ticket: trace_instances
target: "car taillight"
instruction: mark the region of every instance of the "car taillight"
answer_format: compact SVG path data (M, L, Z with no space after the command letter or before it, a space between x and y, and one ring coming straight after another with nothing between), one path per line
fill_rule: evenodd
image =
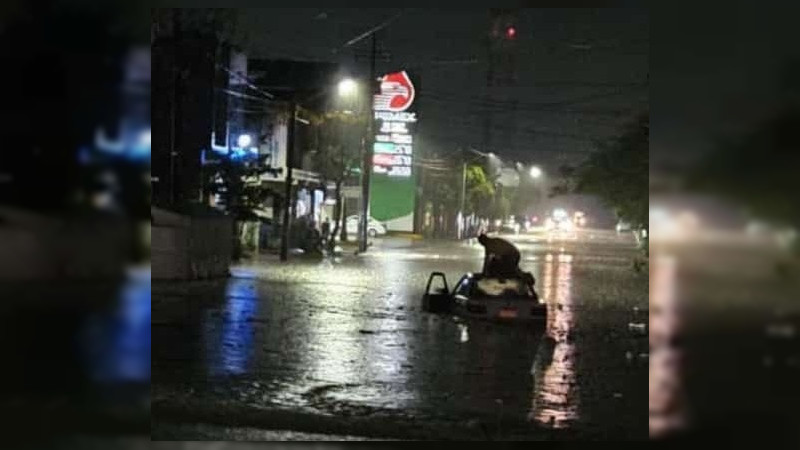
M487 310L485 305L482 305L470 303L471 304L468 304L466 308L468 312L472 313L476 313L485 314Z

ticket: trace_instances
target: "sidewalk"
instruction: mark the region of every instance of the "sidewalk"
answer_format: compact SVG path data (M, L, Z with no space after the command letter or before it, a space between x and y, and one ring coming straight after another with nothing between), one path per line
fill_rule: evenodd
M392 233L386 235L369 239L369 246L367 252L382 250L398 250L427 248L432 249L449 246L469 244L476 245L476 238L460 240L445 238L426 238L419 234L405 233ZM244 262L257 260L262 261L278 261L279 249L270 249L244 258L239 262L234 262L232 267L240 265ZM358 240L349 240L345 242L337 241L337 246L341 251L335 256L358 256ZM297 249L289 249L289 259L315 259L315 257L307 256L297 252Z

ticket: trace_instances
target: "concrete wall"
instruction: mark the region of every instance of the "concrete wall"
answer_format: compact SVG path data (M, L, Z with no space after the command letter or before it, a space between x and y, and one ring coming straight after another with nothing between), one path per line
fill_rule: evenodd
M188 217L153 208L153 221L151 229L151 278L155 280L187 280L211 278L228 276L233 247L232 235L233 225L231 220L224 216L204 216Z

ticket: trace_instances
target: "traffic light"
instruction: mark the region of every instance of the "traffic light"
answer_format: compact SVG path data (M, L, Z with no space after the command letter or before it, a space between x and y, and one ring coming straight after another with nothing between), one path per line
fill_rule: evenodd
M515 27L511 26L509 26L506 28L506 32L505 32L507 39L514 39L516 36L517 31Z

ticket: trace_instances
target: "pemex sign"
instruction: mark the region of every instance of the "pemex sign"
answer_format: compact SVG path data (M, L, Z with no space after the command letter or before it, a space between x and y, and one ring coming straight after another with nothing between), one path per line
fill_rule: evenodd
M415 88L406 71L402 71L384 75L380 81L380 93L375 95L374 100L374 111L380 111L401 112L407 110L413 103L415 96Z
M373 151L373 175L371 179L371 190L370 209L372 217L386 224L388 230L413 231L415 192L415 172L413 168L414 146L414 130L417 123L417 114L414 108L416 89L409 74L405 71L384 74L380 79L380 91L374 97L374 105L375 135Z

